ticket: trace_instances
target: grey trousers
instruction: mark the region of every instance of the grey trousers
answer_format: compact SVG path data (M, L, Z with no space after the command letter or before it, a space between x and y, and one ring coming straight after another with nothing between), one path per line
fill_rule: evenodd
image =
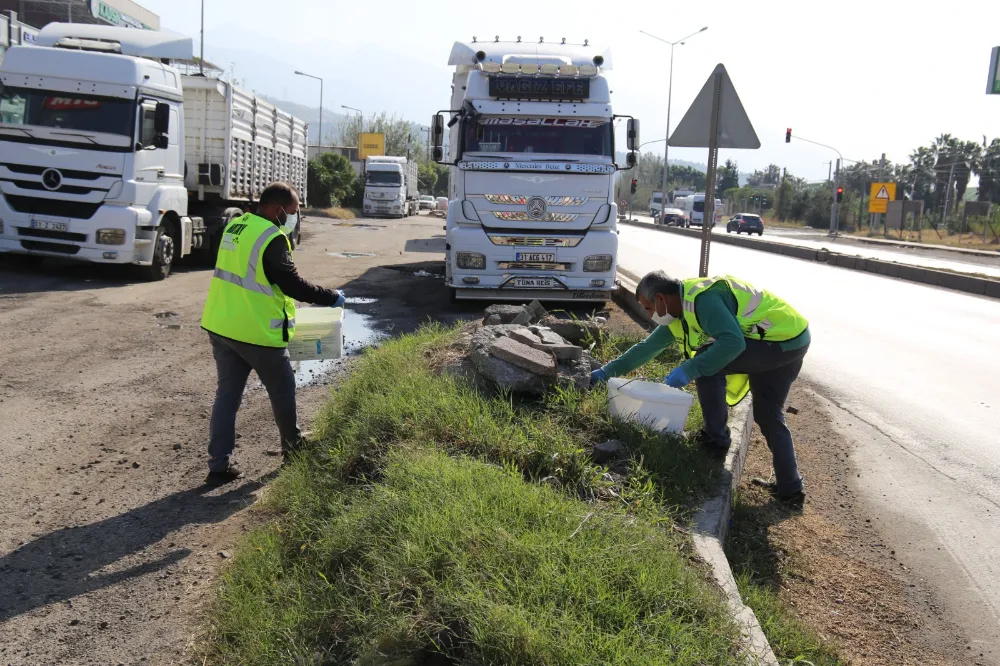
M228 467L230 457L235 447L237 414L250 372L255 371L268 393L281 440L281 449L285 451L295 448L301 441L301 433L297 424L295 387L295 379L286 348L271 348L247 344L209 333L218 375L218 385L210 423L210 438L208 450L210 471L225 471Z
M749 374L753 403L753 417L763 434L771 453L777 486L779 494L792 494L803 490L803 482L798 471L792 436L786 425L784 413L785 403L792 384L799 375L808 346L796 350L782 351L779 344L748 339L743 353L716 375L698 378L695 383L705 422L705 434L711 444L728 449L731 439L728 427L728 407L726 401L726 376L733 374Z

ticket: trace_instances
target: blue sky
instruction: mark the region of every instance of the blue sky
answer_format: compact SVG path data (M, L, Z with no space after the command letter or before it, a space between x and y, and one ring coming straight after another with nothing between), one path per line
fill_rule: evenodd
M676 126L717 63L724 63L763 144L758 151L723 151L719 159L734 158L746 172L773 162L811 180L825 179L831 151L803 143L784 144L786 126L795 134L838 147L846 158L872 160L884 151L891 160L904 160L911 149L945 132L970 140L1000 136L1000 96L985 95L990 49L1000 43L1000 3L981 1L949 13L943 4L923 10L918 3L896 1L842 2L835 5L776 0L754 3L726 0L709 3L510 2L499 4L469 4L443 0L356 2L308 0L205 0L206 58L228 68L258 92L316 106L319 97L317 83L292 74L298 68L325 78L325 107L338 110L343 103L370 113L385 110L426 125L432 112L447 106L451 77L446 63L453 41L480 38L566 39L609 45L614 56L612 87L616 112L641 118L643 142L663 137L666 123L668 47L639 33L640 28L674 41L706 25L710 29L675 49L672 125ZM162 18L162 27L193 35L197 47L200 0L139 0ZM671 158L705 162L705 149L672 149ZM646 148L662 152L662 142Z

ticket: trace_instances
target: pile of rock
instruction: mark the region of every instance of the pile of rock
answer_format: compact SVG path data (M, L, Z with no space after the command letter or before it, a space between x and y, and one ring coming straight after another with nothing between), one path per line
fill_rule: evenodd
M481 328L472 335L470 359L478 377L520 393L541 394L553 385L563 383L575 385L582 390L589 388L591 370L600 366L580 344L586 340L599 339L603 332L606 321L601 318L582 320L564 320L552 316L535 300L527 306L505 305L493 305L488 308Z

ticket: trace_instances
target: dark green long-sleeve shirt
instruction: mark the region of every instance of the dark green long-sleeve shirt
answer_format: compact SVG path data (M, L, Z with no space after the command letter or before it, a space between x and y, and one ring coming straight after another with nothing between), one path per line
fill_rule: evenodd
M736 317L738 303L727 283L720 281L702 293L695 302L695 312L700 326L707 336L714 338L714 342L702 353L684 362L681 366L691 380L701 377L716 375L740 355L746 347L745 339ZM658 326L646 339L632 347L617 359L605 365L603 369L608 377L625 375L650 361L676 340L668 326ZM793 340L779 343L784 350L798 349L810 343L809 329Z

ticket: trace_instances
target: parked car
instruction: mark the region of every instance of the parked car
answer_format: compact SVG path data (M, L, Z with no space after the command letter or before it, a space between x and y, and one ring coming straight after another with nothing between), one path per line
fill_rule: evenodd
M745 232L751 234L755 232L760 236L763 234L764 226L762 218L757 214L736 214L727 224L727 233L732 233L734 230L738 234Z
M430 195L422 195L419 199L419 210L426 210L431 211L435 209L436 205L436 201L434 197Z
M677 208L665 208L662 220L658 211L655 219L656 223L668 226L689 227L689 221L684 211Z
M447 197L437 197L436 202L436 211L441 213L446 216L448 209L449 205L449 201Z

